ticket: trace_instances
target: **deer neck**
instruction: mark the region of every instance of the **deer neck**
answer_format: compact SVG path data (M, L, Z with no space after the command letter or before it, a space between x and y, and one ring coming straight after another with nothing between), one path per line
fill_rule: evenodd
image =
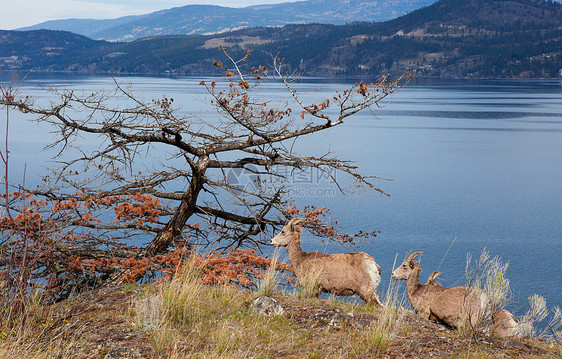
M289 259L294 271L302 263L304 255L304 253L302 250L300 242L300 238L296 238L292 240L291 240L289 244L286 246Z
M419 268L416 268L410 277L407 279L406 284L406 289L409 299L410 302L415 309L417 306L417 297L415 294L421 287L422 286L419 282L419 272L420 272Z

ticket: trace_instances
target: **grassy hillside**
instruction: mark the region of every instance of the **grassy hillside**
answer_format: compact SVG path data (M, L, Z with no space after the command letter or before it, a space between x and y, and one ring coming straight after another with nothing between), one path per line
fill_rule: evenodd
M345 303L332 299L324 300L305 298L298 294L274 292L270 295L282 305L284 312L280 315L267 315L254 313L250 304L260 293L237 290L231 287L204 286L185 278L178 281L162 285L113 287L82 294L76 298L47 307L36 306L31 308L26 323L10 333L3 333L0 342L0 357L5 358L187 358L401 358L405 357L476 358L560 358L562 353L560 344L533 338L499 339L485 336L474 339L465 333L457 332L420 318L402 307L402 301L396 299L386 309L374 308L361 303Z

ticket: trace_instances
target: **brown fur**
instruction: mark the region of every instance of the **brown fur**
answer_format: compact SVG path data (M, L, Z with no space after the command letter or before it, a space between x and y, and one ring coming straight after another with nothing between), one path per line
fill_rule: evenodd
M502 309L493 315L492 325L490 327L490 332L494 335L498 337L507 337L516 335L516 329L518 322L514 315L506 310Z
M398 268L392 272L392 278L396 280L406 279L406 289L410 303L416 312L425 318L443 323L452 327L457 327L460 323L461 319L468 318L473 326L479 319L482 311L481 294L474 291L467 287L462 286L456 287L442 287L431 284L425 284L423 285L419 283L419 274L421 268L418 262L412 259L423 252L417 252L412 255Z
M277 246L286 246L289 260L299 283L308 275L318 274L319 291L333 293L337 295L349 296L355 294L367 302L372 302L382 306L376 292L376 288L380 282L381 270L372 257L365 253L341 253L328 255L320 252L306 252L302 250L300 242L301 230L300 225L301 219L294 218L285 226L279 234L272 239L272 243ZM378 271L378 282L374 282L369 272L369 264Z
M483 294L464 286L454 287L443 287L439 284L434 282L435 278L442 273L435 271L430 275L425 285L419 283L420 264L412 258L423 252L415 252L392 273L392 278L397 280L406 279L406 288L411 305L417 313L428 319L446 324L453 327L458 326L462 318L469 318L472 325L476 324L483 314ZM515 336L517 321L514 315L507 310L501 309L491 314L491 324L488 330L494 335L500 337Z

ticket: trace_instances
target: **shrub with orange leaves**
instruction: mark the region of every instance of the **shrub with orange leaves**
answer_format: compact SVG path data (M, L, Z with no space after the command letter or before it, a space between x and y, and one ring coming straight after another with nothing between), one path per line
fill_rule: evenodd
M101 217L109 215L109 210L113 209L115 220L114 228L126 230L132 227L136 229L147 228L144 223L156 223L161 216L161 205L160 200L149 195L138 193L131 195L105 197L100 193L92 197L79 190L73 198L58 200L50 200L38 197L29 191L10 193L2 196L10 206L12 215L4 214L0 219L0 250L2 254L0 261L0 271L4 272L10 284L21 280L24 275L26 286L32 284L36 287L42 287L50 293L54 299L67 297L72 291L86 289L103 282L103 277L120 268L128 268L135 274L141 272L146 273L160 266L166 267L170 262L170 258L134 259L137 252L134 246L128 245L115 238L107 237L104 233L112 226L100 225Z
M90 225L94 227L98 221L97 211L107 212L106 206L113 208L116 220L139 225L145 222L156 222L160 215L160 201L151 196L138 193L125 200L119 197L105 198L92 198L82 201L77 198L51 202L37 198L30 192L16 192L8 194L10 203L16 208L15 203L21 203L16 216L0 216L1 250L9 260L0 261L0 272L8 282L25 273L29 282L46 283L43 287L54 300L65 298L72 292L86 289L99 285L108 274L120 270L126 271L122 282L148 282L155 280L165 281L171 279L188 257L193 256L201 263L201 282L208 285L234 285L246 288L256 288L255 282L271 266L271 259L262 257L253 250L232 249L211 252L207 255L196 255L184 247L177 247L166 253L149 257L139 256L139 249L120 243L113 243L108 250L95 250L99 245L89 232L82 231L78 225ZM278 263L278 270L290 273L290 266ZM75 224L74 228L61 229L61 222ZM193 230L200 230L200 222L187 225ZM93 250L85 249L89 243Z
M137 193L131 197L132 202L124 202L114 207L115 216L117 221L131 222L136 221L139 225L144 223L146 221L154 223L159 219L161 204L159 199L149 195Z
M191 252L184 248L176 248L163 255L157 255L153 257L129 258L116 258L90 259L75 257L69 259L69 270L74 273L91 274L111 268L128 269L124 282L129 283L136 282L139 275L143 278L140 282L161 281L168 281L181 271L182 264L189 258L194 259L198 265L201 284L210 285L231 285L251 289L257 289L256 280L264 276L266 271L272 264L273 259L263 257L257 254L255 250L229 249L221 251L212 251L206 255L202 255ZM293 271L289 265L277 262L276 269L287 274L289 280ZM49 279L50 285L54 287L61 284L60 277Z
M243 287L249 289L257 289L256 279L263 277L268 268L272 265L272 259L263 257L257 254L254 250L229 249L219 252L213 251L206 255L197 258L201 263L201 278L203 283L209 285L233 285ZM293 273L291 267L283 263L276 263L277 270L289 273Z

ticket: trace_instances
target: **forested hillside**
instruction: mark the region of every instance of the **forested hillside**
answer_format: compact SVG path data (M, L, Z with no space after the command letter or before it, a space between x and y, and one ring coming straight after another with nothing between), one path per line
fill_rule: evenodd
M286 59L287 70L297 70L309 75L350 75L373 76L386 72L400 72L407 67L413 68L420 75L451 77L496 78L556 78L562 66L562 5L550 0L442 0L434 4L394 20L381 23L355 23L341 26L316 24L304 25L290 25L280 28L251 28L223 34L208 35L152 37L124 43L95 42L60 32L0 32L0 57L4 58L4 67L17 67L45 71L69 71L139 73L163 73L184 74L209 73L213 71L212 62L218 58L216 50L220 45L226 46L234 56L242 56L249 50L253 51L252 62L256 64L271 61L272 56L278 54ZM64 45L52 45L60 42L61 38L69 38ZM14 46L14 42L26 44Z

